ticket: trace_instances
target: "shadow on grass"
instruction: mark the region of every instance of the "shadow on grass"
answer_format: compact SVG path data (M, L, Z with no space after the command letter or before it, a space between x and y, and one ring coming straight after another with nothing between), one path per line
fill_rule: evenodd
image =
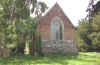
M43 56L39 57L33 56L14 56L5 58L1 57L0 58L0 65L31 65L29 64L34 65L74 65L72 64L76 65L80 65L80 64L79 64L77 63L81 63L81 65L88 64L87 63L89 64L87 65L91 65L92 62L92 65L98 65L99 64L100 65L100 61L99 63L100 59L99 61L100 54L97 54L93 53L95 54L91 53L81 53L78 55L73 55L71 54L67 55L69 54L66 55L62 54L58 55L57 53L55 56L55 54L48 56Z
M78 58L77 57L76 55L54 55L50 56L45 56L41 57L27 56L19 56L4 58L0 58L0 65L20 65L31 64L36 65L39 64L37 65L41 64L39 65L44 64L46 65L47 64L55 65L53 64L62 65L67 65L69 60L74 59Z
M43 63L43 64L45 63L45 64L61 64L61 65L67 65L69 60L77 58L77 56L74 56L74 55L52 55L52 56L46 56L46 57L43 57L42 58L38 60L38 58L34 64L38 63L38 64L42 64ZM40 61L39 61L40 60Z

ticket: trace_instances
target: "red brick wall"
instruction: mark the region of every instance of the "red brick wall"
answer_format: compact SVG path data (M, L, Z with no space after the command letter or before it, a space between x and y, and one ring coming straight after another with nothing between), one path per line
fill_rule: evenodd
M42 38L49 40L50 40L50 24L52 19L57 16L60 18L61 18L62 22L63 20L64 26L64 39L75 39L75 29L72 24L68 18L64 13L61 8L60 8L58 4L55 4L57 5L53 5L55 6L44 16L39 20L36 22L39 22L38 27L38 32L41 34Z

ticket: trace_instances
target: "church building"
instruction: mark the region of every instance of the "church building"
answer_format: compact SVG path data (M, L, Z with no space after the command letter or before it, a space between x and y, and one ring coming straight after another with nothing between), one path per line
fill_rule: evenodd
M42 52L47 54L52 53L65 53L63 54L72 53L77 53L77 47L75 41L75 28L72 23L69 19L65 14L60 6L56 3L45 15L39 18L38 17L37 23L38 21L38 32L42 38Z

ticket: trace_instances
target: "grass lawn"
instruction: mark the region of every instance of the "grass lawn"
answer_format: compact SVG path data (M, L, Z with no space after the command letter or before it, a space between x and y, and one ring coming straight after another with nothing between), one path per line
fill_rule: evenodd
M27 56L20 56L10 57L4 58L0 57L0 65L100 65L100 53L92 52L85 52L87 53L83 52L85 53L82 52L80 53L78 53L80 54L76 56L74 55L62 55L48 56L41 57Z

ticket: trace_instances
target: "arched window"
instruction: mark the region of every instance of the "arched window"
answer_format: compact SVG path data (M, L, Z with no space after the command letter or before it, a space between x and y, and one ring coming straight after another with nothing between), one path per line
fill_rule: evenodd
M63 40L64 32L64 25L62 20L58 17L54 17L51 22L51 33L50 37L51 35L51 40Z

